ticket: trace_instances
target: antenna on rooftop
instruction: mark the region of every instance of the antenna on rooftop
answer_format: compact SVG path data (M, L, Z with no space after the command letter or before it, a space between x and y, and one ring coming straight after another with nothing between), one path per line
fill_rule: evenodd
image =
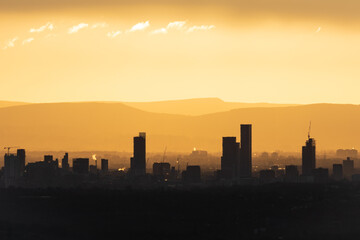
M311 127L311 121L310 121L308 135L309 140L310 139Z

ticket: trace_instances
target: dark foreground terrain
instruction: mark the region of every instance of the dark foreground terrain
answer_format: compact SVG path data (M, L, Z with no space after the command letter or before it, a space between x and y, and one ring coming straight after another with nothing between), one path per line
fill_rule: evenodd
M9 189L0 191L0 239L126 239L360 239L360 187L348 184L326 185L281 185L250 187L216 188L181 190L118 190L82 189L64 190L55 189L39 190Z

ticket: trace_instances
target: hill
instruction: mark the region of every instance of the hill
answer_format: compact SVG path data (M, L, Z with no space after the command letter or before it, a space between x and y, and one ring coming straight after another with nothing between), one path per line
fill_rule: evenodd
M273 150L299 151L306 140L309 122L312 121L312 135L317 141L318 149L330 149L360 147L358 137L360 133L360 107L355 105L318 104L286 107L264 108L245 108L199 116L190 116L152 113L139 110L120 103L50 103L46 104L37 104L0 108L0 137L0 146L19 146L33 150L66 150L70 151L85 150L103 150L132 151L132 137L143 131L147 132L147 150L160 152L167 146L168 151L190 152L195 147L213 152L221 152L222 136L239 136L239 123L253 123L253 139L254 151Z
M5 101L0 101L0 108L7 107L17 106L22 105L27 105L31 103L21 102Z
M230 102L226 102L218 98L199 98L195 99L189 99L168 101L148 102L122 102L126 105L142 110L152 112L161 113L176 114L197 116L207 114L219 112L227 111L240 108L268 107L276 107L293 106L297 106L294 104L282 104L260 103L248 103Z

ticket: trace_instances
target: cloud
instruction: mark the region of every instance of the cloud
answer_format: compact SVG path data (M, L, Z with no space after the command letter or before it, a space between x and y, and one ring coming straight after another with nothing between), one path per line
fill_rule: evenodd
M74 26L69 29L68 33L71 34L76 33L80 30L84 28L87 28L89 25L85 23L81 23L79 24Z
M121 34L123 32L119 31L111 31L113 32L108 32L107 35L109 38L114 38Z
M104 22L99 22L101 23L96 23L91 26L92 29L99 28L104 28L108 26L108 24Z
M174 21L176 22L171 22L165 27L167 28L163 28L157 29L151 32L150 34L167 34L169 30L176 29L174 30L179 30L183 29L183 28L186 23L185 21Z
M178 29L178 30L183 28L186 23L185 21L174 21L176 22L171 22L167 25L167 29Z
M210 30L215 28L215 26L213 25L203 25L199 26L193 26L188 29L187 32L190 33L197 31Z
M141 22L134 25L129 31L130 32L140 31L145 29L149 27L150 26L149 21L145 21L147 22Z
M15 43L18 39L18 37L13 37L15 38L10 39L7 43L3 49L6 50L6 49L15 47Z
M23 40L22 45L24 45L32 42L33 40L34 42L34 38L30 38Z
M38 28L32 28L28 31L31 33L35 33L42 32L48 29L48 30L52 31L54 29L54 25L52 23L48 22L47 24L42 26Z
M168 32L166 28L159 28L161 29L157 29L151 32L150 34L167 34L167 32Z

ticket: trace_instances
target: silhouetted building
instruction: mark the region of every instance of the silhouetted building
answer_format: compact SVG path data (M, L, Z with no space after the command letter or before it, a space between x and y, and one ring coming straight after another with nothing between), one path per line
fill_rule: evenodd
M327 168L317 168L313 170L314 182L317 183L324 183L328 182L329 176L329 172Z
M108 159L101 159L101 170L103 173L107 173L108 171Z
M239 143L236 142L236 137L223 137L223 145L222 149L223 149L221 160L221 173L223 178L230 179L236 179L238 175L239 154Z
M65 171L69 170L69 163L68 159L69 161L68 154L69 153L65 153L65 154L62 160L62 169L67 170Z
M20 166L20 175L23 176L24 170L25 172L26 158L25 149L17 149L17 156L20 163L19 162Z
M346 179L350 180L352 175L354 174L354 161L349 158L351 157L347 157L347 159L345 160L343 160L343 174Z
M275 171L273 170L267 169L265 170L261 170L259 175L259 179L260 183L271 183L275 182L276 178L275 177Z
M77 158L73 159L73 171L74 173L83 174L88 174L89 172L89 158Z
M53 156L51 155L44 155L44 162L49 163L53 161Z
M242 178L250 178L252 175L252 125L250 124L241 124L241 136L240 151L239 172L239 176Z
M343 165L341 164L333 164L333 178L334 180L339 181L343 179Z
M187 166L186 171L183 171L183 178L184 182L189 183L200 183L201 181L201 171L200 166Z
M306 145L302 147L302 175L307 176L312 175L314 170L316 166L315 140L314 139L309 137L307 141L306 140Z
M54 186L57 184L58 172L58 160L53 161L53 156L49 155L45 155L44 157L44 161L31 163L28 163L25 168L25 173L26 183L28 186L37 187L47 187Z
M22 175L24 173L21 171L22 167L22 163L16 155L12 154L5 154L4 157L4 183L6 187L10 186L14 186L17 185L18 181Z
M161 181L167 181L170 177L170 163L167 163L163 162L161 163L154 163L153 166L153 176L154 176L156 180Z
M346 157L355 158L356 160L358 153L359 152L355 149L338 149L336 152L336 156L340 158L348 158Z
M131 158L130 165L130 173L134 176L141 176L146 174L146 133L142 132L138 136L133 138L134 144L133 157Z
M288 182L298 182L299 180L299 172L297 166L293 165L289 165L285 167L285 181Z

